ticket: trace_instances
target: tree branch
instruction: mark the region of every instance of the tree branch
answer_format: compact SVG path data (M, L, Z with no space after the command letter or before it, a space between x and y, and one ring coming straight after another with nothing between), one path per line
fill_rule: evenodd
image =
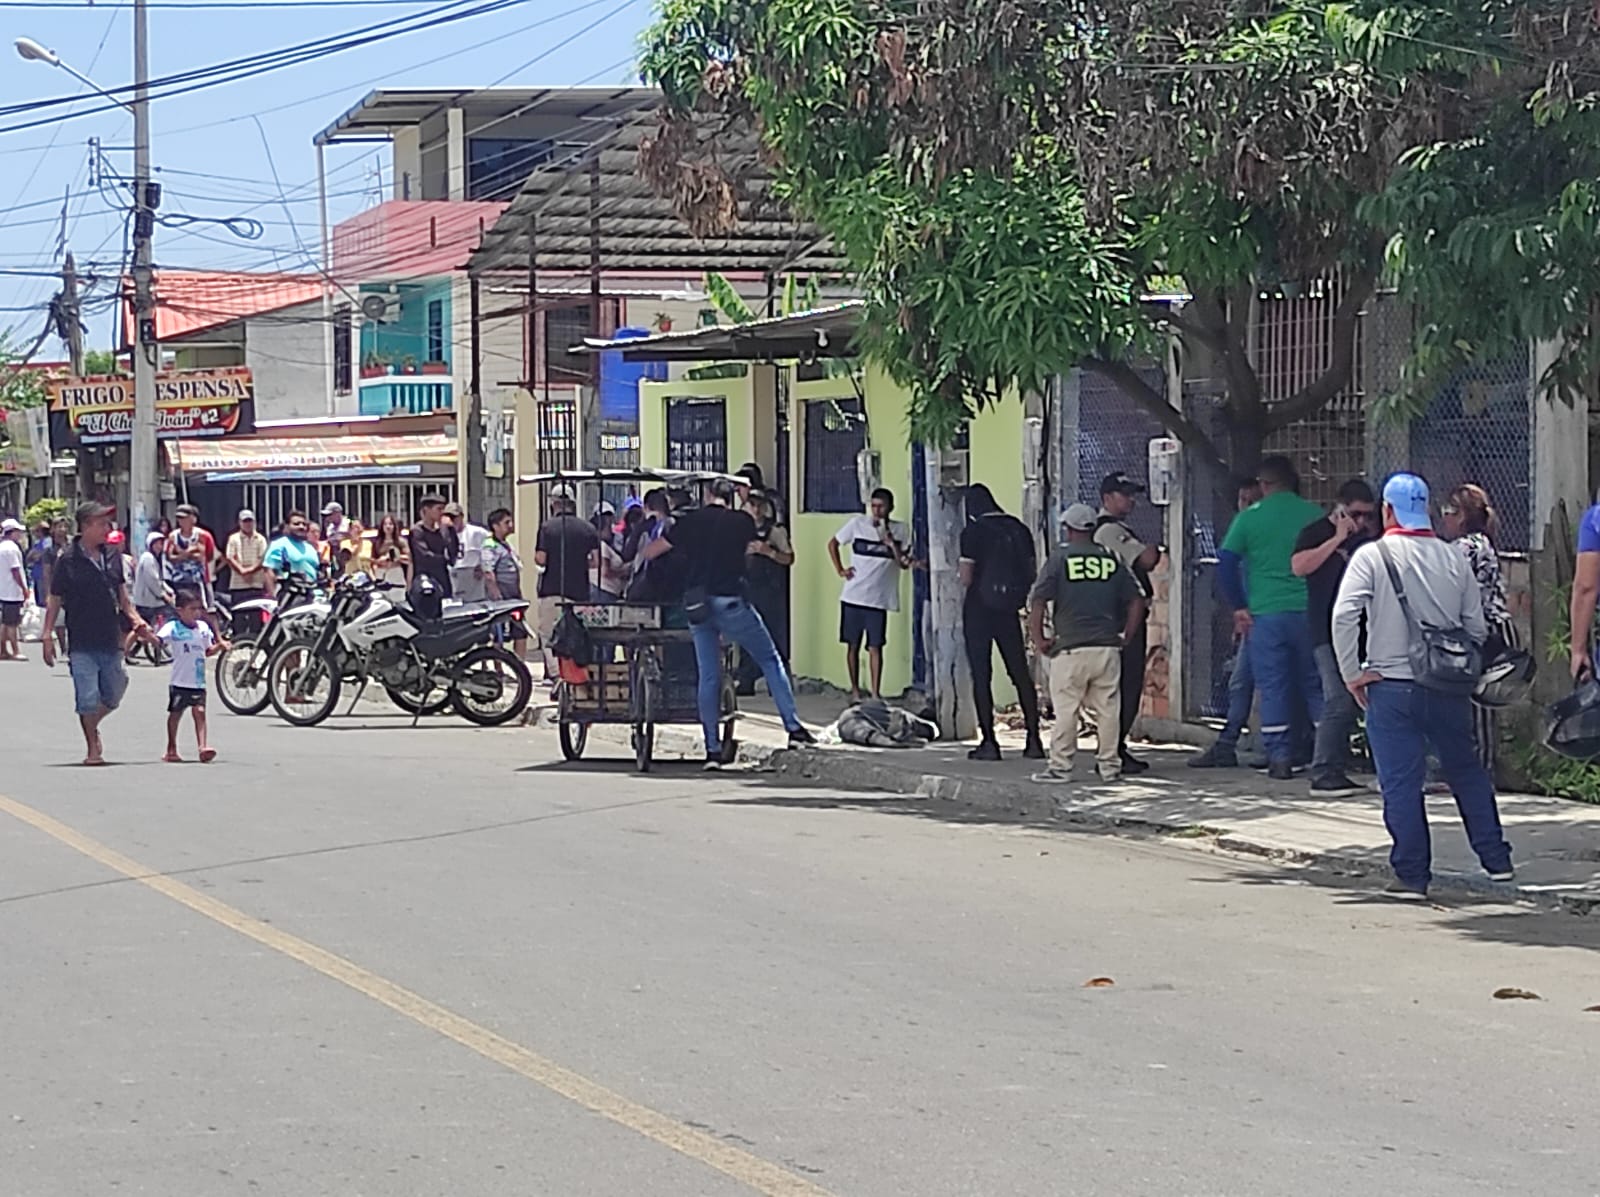
M1330 341L1332 354L1330 366L1324 373L1288 398L1269 406L1264 423L1266 431L1275 431L1313 415L1345 389L1353 375L1355 343L1361 309L1375 289L1377 270L1365 268L1349 277L1334 316Z
M1166 395L1152 386L1126 362L1099 358L1089 358L1082 361L1082 366L1111 381L1141 409L1153 417L1188 449L1193 452L1221 478L1232 473L1208 435L1179 409L1170 403Z

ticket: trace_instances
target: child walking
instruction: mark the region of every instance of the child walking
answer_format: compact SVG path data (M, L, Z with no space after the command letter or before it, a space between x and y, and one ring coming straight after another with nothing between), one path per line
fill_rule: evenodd
M160 628L157 634L166 645L171 655L166 751L162 759L168 763L181 761L177 745L178 730L184 710L191 710L197 738L199 761L209 763L217 754L207 743L206 694L206 661L208 657L225 649L226 643L218 640L205 618L204 603L199 592L191 588L178 588L174 594L175 617Z

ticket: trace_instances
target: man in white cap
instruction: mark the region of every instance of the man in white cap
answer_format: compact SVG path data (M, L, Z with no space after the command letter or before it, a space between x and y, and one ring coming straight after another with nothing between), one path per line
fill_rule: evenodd
M229 589L232 609L237 610L240 603L265 597L268 592L270 573L263 566L268 547L267 538L257 529L255 513L249 509L242 509L238 515L238 529L229 536L226 543L225 556L230 570Z
M22 543L26 530L25 525L13 518L6 518L0 525L0 660L23 660L20 650L20 630L22 609L29 596L28 580Z
M333 544L347 536L349 531L349 521L345 514L341 504L337 501L329 501L322 507L321 514L324 539Z
M1096 722L1098 772L1104 782L1118 779L1122 771L1119 752L1121 649L1145 618L1146 601L1132 573L1114 553L1095 542L1097 513L1084 503L1073 503L1062 515L1065 543L1051 552L1029 596L1029 632L1035 651L1050 658L1050 690L1055 713L1048 769L1033 776L1036 781L1054 784L1070 783L1081 711L1088 713ZM1052 638L1045 635L1046 604L1051 607Z
M1417 475L1402 472L1389 478L1382 493L1383 536L1356 548L1342 577L1332 611L1332 642L1342 680L1366 714L1365 728L1382 792L1384 820L1393 840L1390 859L1395 878L1385 892L1399 899L1422 900L1431 880L1431 845L1424 794L1430 744L1454 796L1471 845L1492 881L1510 881L1514 877L1510 848L1503 836L1493 783L1474 747L1470 693L1476 674L1464 681L1430 672L1433 654L1418 651L1424 643L1422 628L1483 643L1488 633L1479 586L1463 554L1433 535L1427 483ZM1365 661L1362 657L1363 616L1365 620Z

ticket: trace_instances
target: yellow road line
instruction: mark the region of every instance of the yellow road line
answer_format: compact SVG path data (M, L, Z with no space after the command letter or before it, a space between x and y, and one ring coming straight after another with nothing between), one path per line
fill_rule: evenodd
M321 947L265 923L172 878L161 874L27 805L0 794L0 810L96 862L260 944L297 961L580 1106L720 1172L758 1192L773 1197L830 1197L826 1190L793 1173L610 1090L411 991Z

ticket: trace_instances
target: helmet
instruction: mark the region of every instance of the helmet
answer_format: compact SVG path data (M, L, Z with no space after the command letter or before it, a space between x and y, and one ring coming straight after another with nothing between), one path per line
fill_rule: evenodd
M1537 664L1531 654L1521 649L1505 648L1486 665L1473 696L1482 706L1501 707L1509 706L1526 698L1537 672Z
M1543 742L1550 751L1568 758L1585 762L1600 761L1600 684L1591 678L1579 684L1573 693L1549 706L1545 713Z

